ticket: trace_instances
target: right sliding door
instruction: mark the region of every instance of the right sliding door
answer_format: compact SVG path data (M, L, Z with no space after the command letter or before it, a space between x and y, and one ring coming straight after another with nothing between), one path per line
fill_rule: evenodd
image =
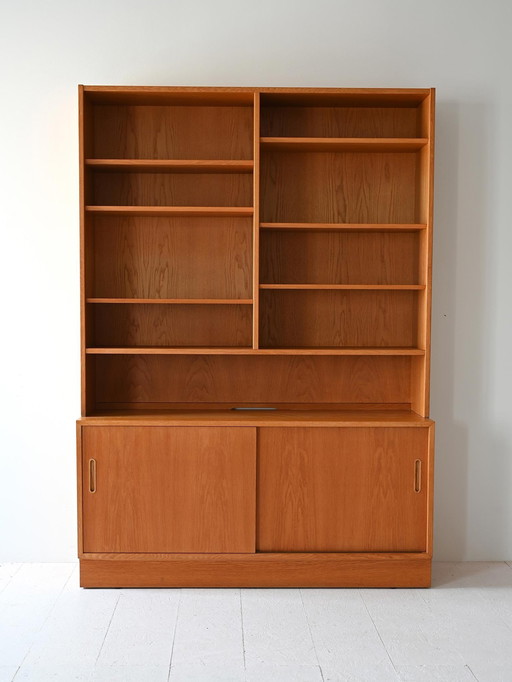
M428 504L429 466L429 429L417 427L269 427L258 429L257 551L268 552L426 552L429 513Z

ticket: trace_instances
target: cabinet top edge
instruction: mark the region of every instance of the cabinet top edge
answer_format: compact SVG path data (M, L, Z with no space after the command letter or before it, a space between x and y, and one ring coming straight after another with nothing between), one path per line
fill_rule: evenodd
M140 91L167 92L249 92L272 93L276 92L291 93L332 93L363 94L367 93L392 94L407 94L405 93L428 95L435 88L382 88L378 87L372 88L312 87L271 87L261 86L257 87L243 86L239 87L231 86L137 86L111 85L93 85L79 84L87 92L136 92Z
M262 413L258 411L251 413L245 410L239 413L226 411L201 411L179 411L166 413L137 415L133 414L113 414L83 417L76 421L79 426L179 426L206 427L225 426L280 427L286 426L295 427L429 427L435 423L429 418L407 411L381 411L376 413L353 411L343 413L328 411L284 411Z

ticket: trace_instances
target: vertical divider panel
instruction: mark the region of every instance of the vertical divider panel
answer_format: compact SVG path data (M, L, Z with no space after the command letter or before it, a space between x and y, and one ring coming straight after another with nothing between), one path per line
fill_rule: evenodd
M412 380L411 395L412 409L422 416L427 417L429 413L430 373L430 338L431 316L432 262L433 195L433 164L434 142L434 100L435 92L433 88L420 106L420 133L422 137L428 138L428 144L418 153L417 216L417 221L426 224L426 229L420 234L419 263L419 282L427 287L418 296L418 333L417 346L425 350L425 356L421 358L415 358L412 364Z
M260 203L260 92L254 92L253 117L253 159L254 163L253 172L253 206L254 210L253 217L253 290L252 294L253 302L253 349L259 348L259 244L260 222L260 213L259 209Z

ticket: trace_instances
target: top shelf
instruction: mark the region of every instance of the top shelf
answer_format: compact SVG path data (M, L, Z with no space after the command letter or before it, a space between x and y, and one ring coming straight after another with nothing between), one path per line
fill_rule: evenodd
M416 151L428 144L428 138L343 138L311 137L261 137L260 141L263 149L281 151L327 151L370 152L409 152Z
M252 106L255 94L260 93L263 105L282 106L379 106L412 107L420 105L433 91L429 88L330 88L226 87L154 86L106 86L82 85L83 92L88 101L101 104L174 105L237 106Z

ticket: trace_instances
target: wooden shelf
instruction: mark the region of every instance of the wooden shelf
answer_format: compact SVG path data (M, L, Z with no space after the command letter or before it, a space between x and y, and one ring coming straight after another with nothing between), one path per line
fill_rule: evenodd
M232 207L176 206L86 206L86 213L95 215L130 216L167 217L251 217L253 214L253 207Z
M342 138L298 137L261 137L261 145L263 149L281 151L300 151L305 152L309 151L316 152L322 151L331 152L410 152L417 151L428 143L428 138Z
M261 348L257 349L242 347L207 348L203 347L176 348L160 347L141 347L135 348L130 347L126 348L87 348L86 353L90 355L249 355L253 356L264 355L328 355L367 356L420 356L425 355L425 350L417 348Z
M395 285L349 284L260 284L260 289L277 290L366 290L399 291L405 291L424 290L426 285L407 285L403 284Z
M326 410L321 409L311 410L303 409L295 410L279 409L271 410L249 409L223 409L201 410L175 410L141 411L137 412L120 410L104 412L97 410L94 415L79 422L90 425L106 423L124 425L134 424L161 423L166 426L179 425L210 426L214 424L218 426L226 426L230 425L247 426L261 425L268 426L290 426L294 425L319 427L326 426L358 426L415 427L423 427L432 423L430 419L422 417L410 410L352 410L348 409Z
M249 107L253 106L254 88L214 87L204 87L138 86L88 86L83 87L89 102L96 104L135 106L161 106L234 107ZM395 90L390 90L390 97L394 97ZM397 97L401 96L397 90ZM419 93L424 92L418 89Z
M252 305L253 299L234 299L200 298L174 298L170 299L154 298L113 298L91 297L86 299L86 303L99 304L167 304L218 305Z
M268 222L264 223L260 223L260 228L264 230L282 230L289 231L293 230L314 231L329 231L376 232L386 231L395 232L411 232L425 230L427 226L425 224L375 223L365 224L367 223L301 223Z
M252 173L255 163L251 160L190 160L136 159L86 159L85 164L89 169L105 171L150 172L202 173Z

